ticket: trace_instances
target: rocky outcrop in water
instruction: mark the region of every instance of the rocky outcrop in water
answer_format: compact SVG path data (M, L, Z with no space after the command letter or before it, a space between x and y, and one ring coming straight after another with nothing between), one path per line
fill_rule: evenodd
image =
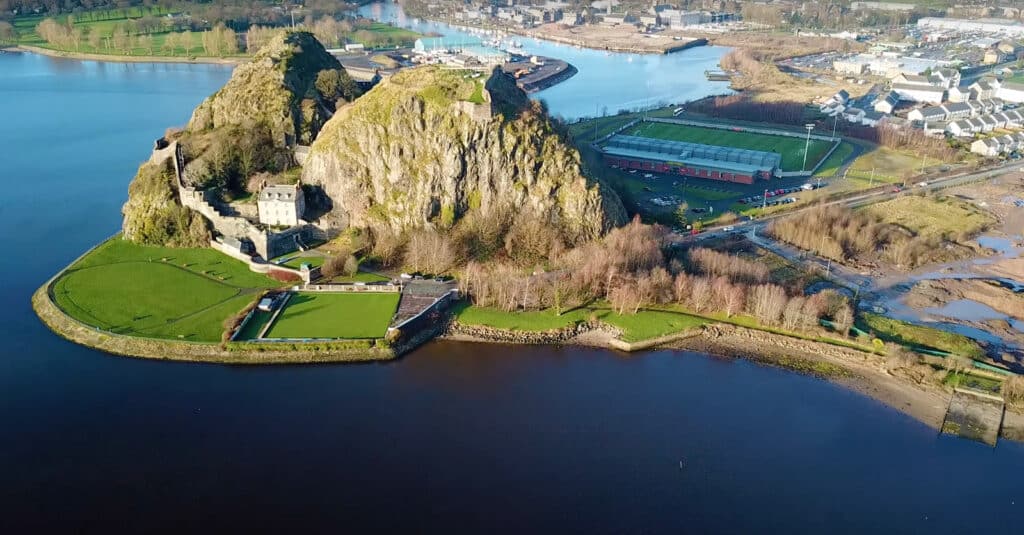
M334 203L331 215L340 223L394 233L421 227L447 228L473 210L485 217L496 213L530 214L559 229L570 243L592 238L625 221L626 215L619 198L606 185L583 174L579 153L567 143L540 105L530 102L511 77L497 72L489 77L458 71L422 67L401 72L342 109L327 123L312 147L303 172L303 183L321 186Z

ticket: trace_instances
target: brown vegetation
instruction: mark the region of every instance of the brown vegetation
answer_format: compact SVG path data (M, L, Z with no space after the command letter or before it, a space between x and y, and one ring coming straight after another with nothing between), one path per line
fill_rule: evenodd
M852 137L869 141L891 149L911 151L919 155L926 155L937 160L948 162L955 161L958 156L957 150L952 147L942 138L928 137L922 130L911 128L899 128L883 125L872 127L845 125L843 129L843 134Z
M900 268L909 269L945 258L948 254L941 238L933 235L914 235L905 229L879 222L866 213L839 206L820 206L795 215L773 221L766 229L769 235L825 258L855 265L866 265L878 260L888 261Z
M774 102L762 102L754 101L750 95L739 93L733 95L710 97L692 103L687 107L692 111L714 117L761 122L796 125L804 123L804 105L797 102L782 101Z
M853 314L845 298L837 293L829 291L808 297L788 295L785 288L767 282L769 272L764 266L739 257L705 249L694 249L686 256L690 274L680 262L667 263L664 251L667 232L663 227L643 224L635 220L630 224L614 230L604 238L587 243L550 259L550 271L526 268L509 258L469 262L459 279L461 290L478 305L498 308L506 311L552 309L557 313L605 299L619 314L632 314L645 307L677 304L699 314L750 314L763 324L781 326L791 330L804 331L815 329L822 318L834 319L845 331L852 321Z

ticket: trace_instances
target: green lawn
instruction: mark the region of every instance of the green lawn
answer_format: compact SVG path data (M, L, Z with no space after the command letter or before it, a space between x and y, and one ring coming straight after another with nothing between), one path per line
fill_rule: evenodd
M876 314L868 313L863 313L858 316L856 326L861 329L870 332L883 341L907 345L936 349L975 359L985 357L985 351L977 342L965 336L929 327L917 325Z
M249 320L242 328L235 338L236 341L246 341L256 339L259 335L264 326L268 323L272 316L272 312L267 312L256 309Z
M305 263L310 264L311 267L321 267L327 259L327 257L319 255L302 256L301 253L291 253L280 256L271 260L271 263L298 270Z
M268 333L267 338L308 338L359 339L380 338L384 337L399 302L400 294L396 293L296 293L292 297Z
M507 330L538 332L564 328L587 320L592 316L623 331L622 339L630 343L663 336L706 324L706 320L683 313L668 311L642 310L635 314L620 315L606 308L580 308L565 312L559 317L551 309L540 311L518 312L507 312L495 309L473 306L462 301L452 309L459 322L468 325L482 325Z
M835 175L838 170L842 165L853 153L855 149L854 145L848 142L841 142L834 152L824 161L814 176L830 177Z
M276 281L251 271L242 263L211 249L177 249L141 246L116 238L106 242L76 263L54 284L55 301L62 310L83 323L116 333L137 336L211 342L220 340L223 320L245 307L260 289L280 285Z
M738 148L779 153L782 157L781 167L783 171L800 171L803 163L805 140L800 138L736 131L726 129L710 128L676 124L644 122L624 131L623 134L653 138ZM807 169L812 169L831 147L831 142L812 139L809 146L807 161Z

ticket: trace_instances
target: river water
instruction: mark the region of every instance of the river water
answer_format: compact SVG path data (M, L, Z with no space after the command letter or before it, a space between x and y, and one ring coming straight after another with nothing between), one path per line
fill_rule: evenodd
M242 367L148 361L110 356L68 343L47 331L30 310L30 293L81 252L117 230L130 176L166 126L184 124L191 109L226 80L230 70L219 66L102 64L0 53L0 185L0 246L0 325L4 341L0 370L0 532L137 531L255 531L352 532L356 531L619 532L1014 532L1024 501L1024 445L1003 441L995 448L943 436L888 407L827 382L750 363L668 350L626 357L606 350L434 343L390 364Z
M622 109L633 109L657 104L682 103L711 95L730 94L729 82L709 82L704 75L704 70L717 70L719 61L730 49L725 47L703 46L667 55L611 53L518 36L510 36L506 41L517 39L527 53L561 59L577 67L579 72L568 80L531 96L547 103L552 114L568 119L613 114ZM422 33L438 33L455 43L472 36L468 33L439 22L421 20L406 16L400 5L395 3L373 3L360 8L360 13L366 17L412 29Z

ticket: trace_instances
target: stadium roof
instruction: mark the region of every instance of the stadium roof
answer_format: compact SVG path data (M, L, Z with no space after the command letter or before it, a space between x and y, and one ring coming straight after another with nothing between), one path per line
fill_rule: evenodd
M657 160L686 161L699 165L707 165L747 171L772 170L781 166L781 155L777 153L719 146L624 135L613 135L604 147L604 152L617 155L638 157Z

